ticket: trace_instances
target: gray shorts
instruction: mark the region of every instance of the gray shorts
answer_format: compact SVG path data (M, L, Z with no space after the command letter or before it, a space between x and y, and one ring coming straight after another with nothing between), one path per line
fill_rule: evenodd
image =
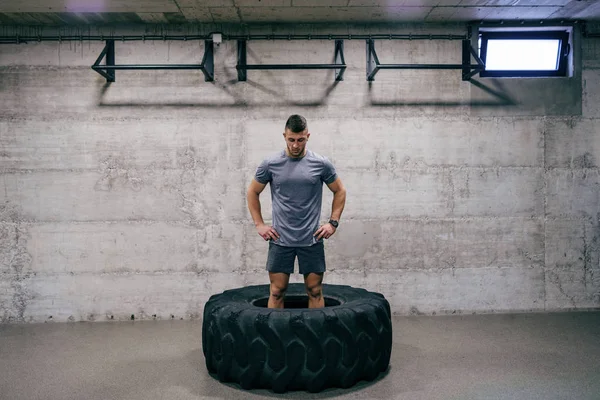
M294 263L296 255L298 257L299 273L305 275L311 273L323 273L326 269L324 248L323 242L319 242L311 246L301 247L292 247L282 246L269 242L269 249L266 267L267 271L277 273L279 272L289 274L294 273Z

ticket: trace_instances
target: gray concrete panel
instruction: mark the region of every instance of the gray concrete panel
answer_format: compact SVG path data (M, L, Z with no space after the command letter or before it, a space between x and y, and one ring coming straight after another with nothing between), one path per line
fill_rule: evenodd
M176 319L194 319L201 318L204 304L211 295L231 287L243 286L241 275L232 273L200 273L190 272L171 274L140 274L130 273L117 275L113 274L89 275L85 274L37 275L26 282L28 293L32 296L27 301L27 306L23 317L25 322L38 321L54 320L63 322L70 321L109 321L112 315L114 320L131 320L131 314L136 320L157 319L169 320L172 316Z
M173 170L143 171L108 165L100 172L70 172L66 173L57 171L46 172L5 174L2 177L5 190L0 195L1 200L20 207L20 218L27 220L46 221L115 221L119 220L212 221L218 221L224 218L241 219L245 214L245 190L240 176L234 179L215 171L207 172L188 170Z
M553 310L600 307L600 270L599 266L600 256L600 233L598 221L591 222L587 220L561 218L546 221L546 307Z
M427 270L403 270L391 279L389 273L379 272L361 272L337 271L326 276L329 283L343 284L347 282L353 282L384 294L394 306L393 311L401 315L414 314L452 314L460 312L465 313L484 313L505 312L512 309L518 304L520 310L543 310L545 289L543 268L492 268L435 269ZM500 284L512 288L508 291L498 290ZM468 307L460 306L468 298ZM441 307L434 304L445 304Z
M151 122L144 118L135 118L111 120L91 119L55 124L40 120L17 119L0 122L0 128L4 141L3 151L4 155L0 160L0 166L8 170L20 169L41 171L100 170L111 168L150 170L170 170L183 168L192 170L228 173L242 168L245 138L238 121L229 121L189 118L184 120L170 119L165 115L166 119L158 118Z
M553 217L571 217L597 219L600 205L599 190L600 180L599 171L596 169L574 169L559 168L550 170L546 174L547 195L546 202L546 215Z
M367 220L369 221L353 220L344 221L336 235L326 243L330 268L342 273L346 270L370 272L377 271L389 273L390 277L397 271L416 269L445 269L499 267L542 267L544 263L544 238L543 221L518 218L495 218L491 219L474 218L470 219L442 220Z
M74 273L89 274L158 273L168 274L189 272L204 273L230 272L239 267L242 249L238 244L241 240L242 230L236 225L209 225L194 227L181 224L151 223L147 222L115 223L95 223L60 224L56 223L30 225L28 229L29 240L27 249L32 259L34 272L48 275Z
M567 168L571 169L592 168L597 168L600 164L600 129L598 125L598 120L578 117L571 118L548 118L544 124L546 148L545 162L548 168Z
M589 118L598 118L600 115L600 68L596 67L590 69L586 69L583 73L582 86L582 94L583 98L582 103L582 116Z
M417 217L484 216L501 216L532 217L542 214L544 205L542 172L538 169L508 169L448 169L379 171L375 174L370 172L350 170L344 173L347 182L348 198L347 203L348 211L344 214L349 217L378 218L393 218L401 216Z

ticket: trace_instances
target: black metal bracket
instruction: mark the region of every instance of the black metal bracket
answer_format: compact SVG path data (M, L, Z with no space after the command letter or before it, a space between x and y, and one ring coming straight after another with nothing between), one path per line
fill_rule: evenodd
M273 64L251 65L247 64L247 55L246 46L247 40L238 40L238 61L236 67L238 74L238 81L247 81L247 70L286 70L309 69L335 69L335 81L342 81L344 72L346 67L343 51L343 40L339 40L335 39L335 51L334 55L335 59L335 64Z
M457 69L462 70L462 81L469 81L475 75L485 69L485 65L473 48L469 40L462 40L462 64L381 64L375 51L374 40L369 39L366 41L367 63L367 81L374 81L375 76L380 69L442 69L446 70L451 69ZM472 55L478 64L471 64L471 54Z
M115 65L115 40L106 40L106 45L92 67L91 68L107 79L107 82L115 82L115 70L170 70L193 69L200 69L204 73L205 81L214 81L214 49L212 40L205 40L205 47L204 56L201 64L150 64L142 65L138 64L126 65ZM105 64L100 64L104 57L106 57Z

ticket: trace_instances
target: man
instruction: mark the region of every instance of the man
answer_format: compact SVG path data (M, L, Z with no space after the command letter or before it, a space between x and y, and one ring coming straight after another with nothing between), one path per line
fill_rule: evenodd
M324 307L322 288L323 275L326 270L323 239L328 239L336 232L345 203L346 191L331 162L326 158L305 148L310 136L305 118L299 115L293 115L288 118L283 135L286 143L286 149L264 160L259 166L247 192L248 207L259 235L269 243L267 266L270 282L269 308L283 308L285 292L288 286L290 273L293 273L295 257L298 257L299 271L303 275L310 308ZM270 185L272 202L273 226L265 225L262 217L259 196L268 182ZM319 226L321 210L323 182L334 194L330 220L323 225Z

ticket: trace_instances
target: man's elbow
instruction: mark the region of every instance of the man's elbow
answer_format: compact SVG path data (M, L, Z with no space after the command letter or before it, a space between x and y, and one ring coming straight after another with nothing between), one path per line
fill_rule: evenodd
M258 199L260 194L260 193L256 191L256 190L251 187L247 189L247 198L250 199Z
M341 198L345 199L346 195L346 189L342 187L343 188L340 188L336 191L333 193L334 197Z

